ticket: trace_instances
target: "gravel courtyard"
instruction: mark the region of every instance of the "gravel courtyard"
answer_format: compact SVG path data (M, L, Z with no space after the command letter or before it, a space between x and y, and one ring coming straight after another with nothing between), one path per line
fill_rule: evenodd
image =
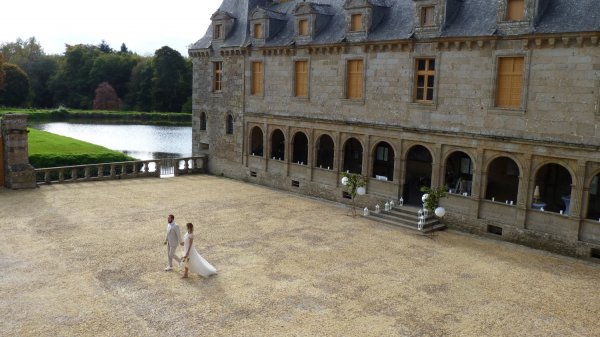
M347 207L227 179L210 176L185 176L167 179L146 179L45 186L35 190L19 191L0 189L0 336L598 336L600 329L600 264L568 258L484 238L447 231L430 238L406 230L348 216ZM208 280L195 275L184 281L177 272L165 272L166 250L163 244L167 214L173 213L184 234L186 221L195 223L195 244L199 252L220 271Z

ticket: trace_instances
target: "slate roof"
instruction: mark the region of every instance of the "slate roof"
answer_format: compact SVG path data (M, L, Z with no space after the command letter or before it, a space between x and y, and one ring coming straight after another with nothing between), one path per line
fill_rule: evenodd
M286 20L285 27L265 42L265 46L286 46L294 43L294 9L302 0L292 0L280 4L267 0L223 0L220 9L230 13L237 19L233 30L219 47L241 47L251 44L248 19L250 13L257 5L280 14L277 18ZM600 31L600 0L546 0L548 5L532 28L531 33L549 34L555 33ZM449 37L462 37L491 36L497 33L497 12L502 0L439 0L447 2L447 12L456 13L441 30L440 36ZM368 34L367 41L379 41L408 39L413 36L415 24L415 0L370 0L373 4L389 6L383 20ZM346 35L344 0L308 0L317 4L316 8L329 15L329 22L312 40L309 44L330 44L344 42ZM205 49L212 46L212 30L210 26L204 37L191 46L190 49Z

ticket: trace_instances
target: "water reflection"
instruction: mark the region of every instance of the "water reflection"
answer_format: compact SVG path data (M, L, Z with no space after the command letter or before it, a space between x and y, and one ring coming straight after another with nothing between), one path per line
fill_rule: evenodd
M133 157L143 160L191 156L192 142L192 127L186 126L129 125L117 124L93 124L53 122L49 123L32 124L31 127L41 130L85 141L125 153Z

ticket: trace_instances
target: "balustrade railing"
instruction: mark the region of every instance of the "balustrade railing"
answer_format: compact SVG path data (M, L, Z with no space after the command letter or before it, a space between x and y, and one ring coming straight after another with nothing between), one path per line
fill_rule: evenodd
M196 173L204 173L207 163L207 156L196 156L190 157L147 160L106 163L46 168L35 169L36 175L37 184L65 183L120 179L173 176Z

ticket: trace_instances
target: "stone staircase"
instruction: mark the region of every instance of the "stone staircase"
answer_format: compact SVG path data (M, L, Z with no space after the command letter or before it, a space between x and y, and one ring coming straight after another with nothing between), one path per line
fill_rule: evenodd
M419 226L418 224L419 218L418 214L419 208L412 206L394 206L389 212L382 209L377 213L371 209L368 218L372 220L417 231L425 233L433 232L433 231L445 229L445 225L439 222L438 218L433 214L429 214L425 219L422 229L419 231Z

